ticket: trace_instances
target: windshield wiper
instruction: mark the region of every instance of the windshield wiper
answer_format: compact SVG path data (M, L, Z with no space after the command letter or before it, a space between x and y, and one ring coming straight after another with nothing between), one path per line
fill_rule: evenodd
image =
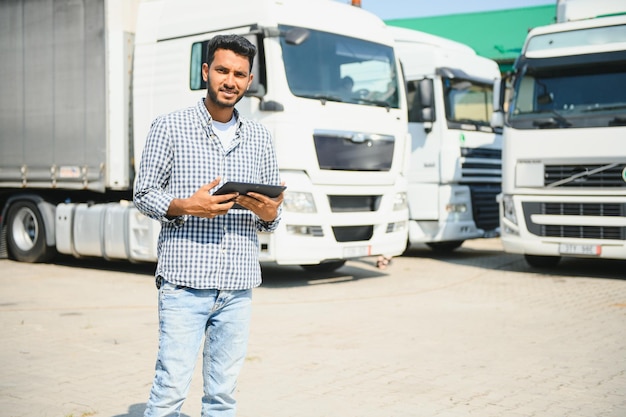
M361 102L387 108L387 110L389 110L391 106L390 105L387 101L381 100L376 100L364 98L356 97L354 99L360 102Z
M325 94L298 94L298 96L306 98L310 98L319 100L324 104L328 101L339 102L343 102L345 101L341 98L342 97Z
M533 120L533 125L540 128L559 127L570 127L572 124L564 117L556 111L552 109L547 111L553 115L552 117L542 118L537 119Z
M598 105L581 110L583 112L593 112L609 110L613 110L626 109L626 104L622 103L618 104L614 104Z
M475 130L479 130L484 131L486 127L489 131L493 131L491 127L487 122L476 120L464 118L462 119L449 119L449 121L454 123L458 123L462 125L469 125L474 126Z
M611 126L626 126L626 117L616 117L609 121L608 125Z

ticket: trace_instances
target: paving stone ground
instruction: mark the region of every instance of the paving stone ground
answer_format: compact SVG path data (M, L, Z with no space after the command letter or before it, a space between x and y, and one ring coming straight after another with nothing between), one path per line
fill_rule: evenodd
M406 256L395 258L387 271L376 270L373 258L357 259L333 274L309 274L297 267L264 266L264 285L254 291L253 318L248 355L238 384L239 417L626 417L626 262L567 259L556 270L532 270L520 256L503 253L498 239L470 241L450 255L436 255L426 249L414 249ZM152 379L157 339L156 293L151 266L64 258L53 264L25 264L0 259L0 327L0 417L142 417ZM201 379L197 371L182 416L200 417Z

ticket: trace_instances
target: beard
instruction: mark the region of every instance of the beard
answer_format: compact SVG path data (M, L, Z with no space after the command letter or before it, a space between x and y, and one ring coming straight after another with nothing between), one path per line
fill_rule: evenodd
M232 100L227 101L219 99L218 94L218 90L212 88L209 81L207 91L210 99L213 103L219 107L224 108L232 108L243 98L244 94L238 94L236 98Z

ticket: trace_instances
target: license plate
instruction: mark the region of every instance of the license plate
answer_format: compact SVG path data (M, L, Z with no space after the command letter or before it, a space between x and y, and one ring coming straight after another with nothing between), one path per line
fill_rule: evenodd
M580 255L599 256L601 253L601 245L594 245L572 244L560 244L559 249L560 253L566 255Z
M344 247L343 250L343 254L344 258L352 258L368 256L371 254L371 250L370 246L354 246L350 247Z

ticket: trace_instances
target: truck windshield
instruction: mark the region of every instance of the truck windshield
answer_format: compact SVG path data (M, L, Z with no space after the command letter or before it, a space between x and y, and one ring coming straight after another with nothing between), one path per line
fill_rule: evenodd
M310 34L304 42L298 45L290 44L281 36L281 45L288 84L291 91L296 96L326 101L334 101L395 108L399 107L397 76L393 47L358 39L309 29ZM284 25L279 28L286 31L292 28Z
M594 65L567 69L558 69L552 68L548 71L534 71L530 69L515 80L514 93L509 116L509 122L519 128L551 128L605 126L616 123L616 119L622 125L626 111L626 91L622 86L626 85L626 70L623 65L615 66Z
M446 78L442 78L446 113L449 128L477 130L491 130L490 125L490 119L493 108L493 86L470 80Z

